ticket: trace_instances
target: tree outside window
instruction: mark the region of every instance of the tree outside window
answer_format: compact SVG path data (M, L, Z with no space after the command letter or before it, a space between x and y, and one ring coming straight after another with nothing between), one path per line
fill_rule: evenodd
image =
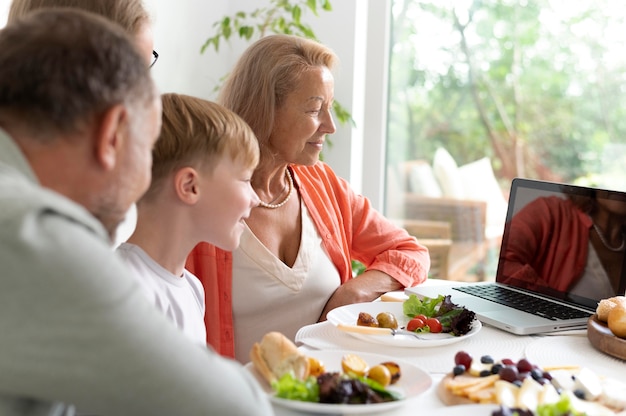
M515 0L393 0L387 157L387 212L390 217L405 216L406 207L401 195L407 191L411 179L401 167L408 160L420 160L432 166L437 149L444 148L459 166L487 157L505 199L510 182L515 176L626 190L626 53L625 8L616 1ZM465 195L462 199L472 199L472 195Z

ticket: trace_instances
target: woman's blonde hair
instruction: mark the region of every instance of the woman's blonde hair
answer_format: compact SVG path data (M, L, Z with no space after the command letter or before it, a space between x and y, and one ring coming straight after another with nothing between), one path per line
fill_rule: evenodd
M170 93L162 95L162 130L153 150L152 182L146 196L158 192L164 179L174 172L188 165L204 172L211 172L221 158L228 157L235 161L241 161L246 168L255 169L259 159L259 147L252 129L237 114L216 103L199 98L181 94Z
M336 54L329 48L315 41L291 35L270 35L257 41L247 48L236 64L223 86L218 99L219 102L239 115L251 126L257 137L262 151L270 136L275 119L275 112L282 104L286 96L294 91L302 74L308 70L319 67L326 67L333 70L338 61Z
M53 8L66 7L79 9L100 15L118 24L129 33L133 35L137 34L143 24L150 22L150 16L143 4L142 0L13 0L10 7L8 18L8 24L32 11L44 8Z

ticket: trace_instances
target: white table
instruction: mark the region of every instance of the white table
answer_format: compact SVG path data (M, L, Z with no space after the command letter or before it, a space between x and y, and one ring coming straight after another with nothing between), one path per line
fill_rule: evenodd
M431 375L433 383L427 391L418 397L409 400L403 405L393 410L385 411L383 415L396 416L421 414L426 408L429 415L460 415L490 415L493 408L464 409L444 406L437 396L436 391L437 384L454 367L454 355L460 350L465 350L475 357L488 354L497 359L510 358L515 360L526 358L537 365L567 365L575 364L588 367L600 374L622 380L626 379L626 362L613 358L594 349L589 342L584 331L571 331L556 335L534 336L518 336L486 325L473 337L453 344L431 348L416 348L396 347L374 344L356 338L339 330L327 321L301 328L296 337L296 342L303 350L347 350L383 354L394 358L400 362L408 362L421 368ZM276 415L282 416L306 414L275 406ZM432 285L458 284L458 282L432 280L425 283ZM401 299L405 296L399 291L395 296Z

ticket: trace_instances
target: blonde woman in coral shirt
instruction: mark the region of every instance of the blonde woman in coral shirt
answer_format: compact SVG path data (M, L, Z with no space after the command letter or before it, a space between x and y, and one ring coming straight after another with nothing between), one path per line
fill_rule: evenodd
M374 300L383 293L418 284L426 279L430 263L428 251L404 230L395 226L372 207L367 199L355 193L347 182L335 174L329 166L319 160L326 136L336 131L331 112L334 95L334 79L331 73L338 59L332 50L314 41L287 35L272 35L258 40L243 53L222 89L219 102L245 119L257 135L261 151L260 162L252 177L252 186L262 201L247 220L240 247L231 253L203 243L196 247L188 259L187 266L202 282L205 288L207 310L205 318L208 342L223 354L247 363L251 345L269 331L278 330L293 339L299 327L325 319L330 310L343 305ZM351 265L352 258L366 265L366 272L353 279Z

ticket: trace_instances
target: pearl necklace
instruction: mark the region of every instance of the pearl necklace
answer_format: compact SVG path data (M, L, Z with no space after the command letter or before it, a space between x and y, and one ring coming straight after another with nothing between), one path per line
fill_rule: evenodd
M600 228L594 223L592 223L593 226L600 240L605 247L609 250L615 252L620 252L624 250L626 246L626 239L624 238L624 234L622 234L622 240L621 244L617 247L613 247L609 244Z
M262 207L266 208L273 209L279 208L285 204L291 197L294 189L293 180L290 172L289 169L286 169L286 175L288 183L289 191L285 198L280 203L276 204L266 203L262 201L259 202L259 206Z

